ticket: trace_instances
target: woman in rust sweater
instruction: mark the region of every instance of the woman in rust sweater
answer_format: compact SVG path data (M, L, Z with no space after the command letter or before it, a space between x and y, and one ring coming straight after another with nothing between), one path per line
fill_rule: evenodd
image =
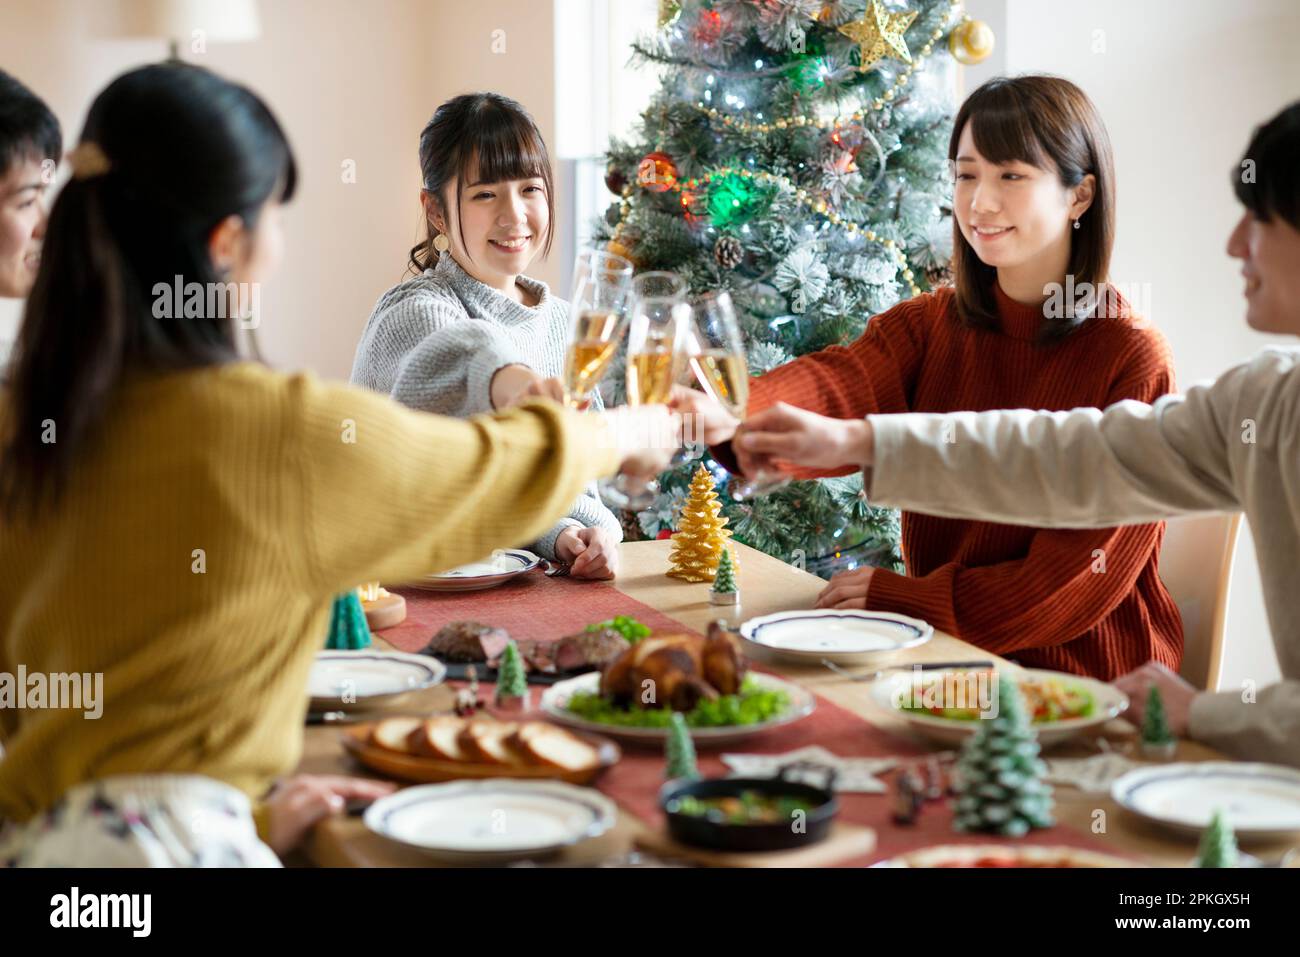
M802 357L751 381L750 415L781 401L829 416L848 419L876 413L978 411L1011 408L1062 410L1134 399L1149 403L1174 387L1171 355L1162 335L1136 316L1107 280L1114 230L1114 173L1108 137L1096 109L1081 89L1058 77L1028 76L991 80L971 94L957 115L949 150L954 176L954 285L915 297L873 318L859 340ZM1154 659L1177 669L1184 643L1179 613L1157 574L1163 524L1096 530L1044 530L903 513L901 542L908 575L865 567L835 575L819 598L818 607L867 608L913 615L974 644L1031 666L1112 679ZM726 439L732 428L721 411L696 397L680 403L707 416L709 441ZM799 478L846 473L798 471ZM721 461L734 464L726 447L716 450Z

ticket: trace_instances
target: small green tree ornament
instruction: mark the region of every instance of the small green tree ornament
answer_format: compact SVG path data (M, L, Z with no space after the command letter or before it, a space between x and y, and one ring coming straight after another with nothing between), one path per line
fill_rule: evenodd
M710 591L710 601L714 604L736 604L739 600L739 591L736 579L736 570L734 557L730 548L725 548L720 555L714 581Z
M978 730L964 743L957 768L954 826L958 831L985 831L1013 837L1024 836L1031 828L1046 828L1054 825L1052 789L1045 781L1046 766L1038 757L1040 750L1036 735L1026 715L1023 700L1015 682L1005 673L997 672L997 716L980 720Z
M673 712L666 742L666 778L670 780L682 778L696 779L700 777L696 762L696 753L684 715L680 712Z
M1141 736L1141 749L1144 756L1152 758L1165 759L1172 756L1177 746L1177 742L1169 727L1161 694L1157 686L1153 684L1149 689L1144 715Z
M1239 866L1238 850L1233 829L1224 816L1221 810L1216 810L1210 823L1201 836L1195 865L1202 868L1233 868Z
M497 703L509 700L521 701L527 697L528 689L524 666L516 643L512 640L507 643L499 661L495 695Z
M358 650L371 646L371 634L367 625L365 614L360 598L355 590L350 590L334 599L332 608L330 625L326 643L327 650Z

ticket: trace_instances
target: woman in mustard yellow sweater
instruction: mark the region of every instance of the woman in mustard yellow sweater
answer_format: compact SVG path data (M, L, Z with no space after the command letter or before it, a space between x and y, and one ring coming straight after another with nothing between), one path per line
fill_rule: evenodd
M93 700L55 707L1 707L0 862L52 864L274 864L262 837L281 850L345 795L375 792L336 780L301 783L263 804L256 834L251 804L299 760L307 671L323 640L331 597L368 579L397 580L464 562L540 534L562 515L588 482L619 467L642 476L657 472L668 452L631 452L629 432L673 428L663 408L635 417L580 415L540 401L505 414L461 421L408 410L378 394L240 361L229 305L251 292L280 256L279 209L295 189L295 164L278 122L253 93L200 68L173 63L137 69L116 79L92 104L80 144L70 155L73 175L52 208L42 264L25 313L8 392L0 394L0 677L43 675L50 688L83 676Z

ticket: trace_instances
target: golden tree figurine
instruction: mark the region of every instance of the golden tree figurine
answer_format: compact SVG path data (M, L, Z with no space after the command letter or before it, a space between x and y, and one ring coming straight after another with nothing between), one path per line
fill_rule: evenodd
M682 508L677 531L671 536L672 546L668 576L691 582L713 582L721 554L732 532L726 528L729 519L720 515L721 505L714 487L714 480L708 469L701 464L693 476L688 497Z

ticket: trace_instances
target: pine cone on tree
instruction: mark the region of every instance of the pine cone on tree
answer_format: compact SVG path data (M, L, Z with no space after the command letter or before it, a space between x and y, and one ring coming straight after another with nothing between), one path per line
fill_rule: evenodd
M997 672L998 712L995 717L981 720L977 732L965 742L958 762L954 826L958 831L989 831L1007 836L1022 837L1032 828L1047 828L1055 823L1051 814L1053 803L1051 786L1045 782L1046 766L1038 757L1040 749L1017 685L1006 673Z
M702 463L697 469L692 479L688 496L682 507L678 523L678 531L672 535L672 549L669 559L671 567L666 575L690 582L706 582L714 579L719 560L732 533L726 526L729 520L720 514L721 507L711 473Z
M725 269L735 269L743 262L745 254L744 248L741 242L733 236L723 234L714 244L713 254L715 261L719 266Z

